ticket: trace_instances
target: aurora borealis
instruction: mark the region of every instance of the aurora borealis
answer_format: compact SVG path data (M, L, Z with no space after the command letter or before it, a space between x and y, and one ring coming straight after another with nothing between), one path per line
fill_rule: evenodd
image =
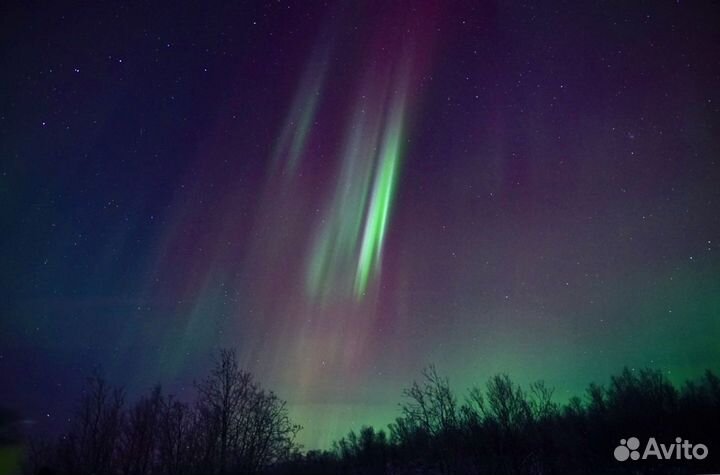
M512 2L287 2L71 6L58 3L41 7L19 2L5 8L1 31L0 186L4 222L0 319L0 403L18 409L39 427L54 428L66 419L84 376L97 364L132 394L159 382L181 397L209 364L210 353L220 347L236 347L244 366L288 402L306 447L321 447L360 424L385 425L396 413L402 390L431 362L460 390L502 371L522 382L544 378L562 399L626 366L662 368L675 382L720 367L720 96L720 6L707 2L516 3Z

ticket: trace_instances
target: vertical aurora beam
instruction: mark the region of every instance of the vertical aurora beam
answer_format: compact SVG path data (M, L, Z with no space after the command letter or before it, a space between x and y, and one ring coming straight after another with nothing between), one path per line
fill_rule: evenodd
M355 108L344 148L342 164L332 199L321 221L311 247L306 272L306 289L310 297L322 303L350 298L359 301L363 299L372 280L379 272L383 247L397 185L402 152L407 90L407 74L400 75L397 87L391 88L393 83L388 74L372 75L373 80L367 80Z
M372 178L372 162L362 159L373 153L372 149L377 140L379 133L377 122L368 124L367 115L358 110L353 119L354 126L343 156L343 164L331 208L315 240L308 269L306 286L311 295L325 299L334 294L345 293L343 276L352 266L357 254L357 248Z
M291 173L297 168L298 163L306 144L312 124L315 119L320 96L323 88L327 66L327 54L323 53L315 56L310 62L304 73L292 103L289 114L285 122L281 133L273 153L273 168L277 169L283 161L282 173Z
M401 96L392 107L381 150L380 150L370 206L367 213L355 278L354 292L357 299L362 298L366 291L371 273L377 275L392 204L396 190L398 170L400 165L405 103L405 94L403 89Z

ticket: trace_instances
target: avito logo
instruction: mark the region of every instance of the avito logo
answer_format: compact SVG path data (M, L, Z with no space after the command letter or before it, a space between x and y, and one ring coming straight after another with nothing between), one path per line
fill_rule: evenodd
M640 440L634 436L629 438L620 440L620 444L615 449L613 453L614 457L619 461L646 459L654 458L660 460L692 460L694 459L701 460L706 458L708 454L708 449L706 445L702 444L693 444L679 437L675 438L675 443L667 444L659 444L654 437L649 438L641 454L639 450L640 446Z

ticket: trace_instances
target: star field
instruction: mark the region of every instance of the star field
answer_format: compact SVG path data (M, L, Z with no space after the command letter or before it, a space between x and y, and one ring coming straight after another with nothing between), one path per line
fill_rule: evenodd
M306 428L299 438L308 447L321 447L360 424L384 425L396 415L401 390L431 362L460 389L504 371L521 382L543 378L565 398L625 367L659 367L677 382L720 363L720 140L720 76L719 7L709 2L510 3L476 2L277 2L186 4L8 5L0 23L0 188L4 233L1 253L0 348L0 401L51 430L65 421L84 377L97 364L132 394L159 382L182 397L209 365L212 350L235 346L244 366L289 402L293 416Z

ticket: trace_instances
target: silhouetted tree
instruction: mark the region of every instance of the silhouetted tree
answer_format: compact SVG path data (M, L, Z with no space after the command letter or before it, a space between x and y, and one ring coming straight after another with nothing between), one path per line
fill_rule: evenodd
M339 458L345 462L343 472L371 473L376 474L386 473L388 463L389 447L387 436L383 430L377 431L372 427L368 426L363 426L358 434L351 430L347 436L342 438L334 444L334 449Z
M217 457L217 473L224 474L230 468L239 469L246 473L255 473L265 466L289 456L294 444L295 437L300 427L292 424L289 419L285 402L281 400L273 393L260 389L253 380L251 374L241 370L238 365L235 352L231 350L221 350L209 377L198 385L200 398L198 404L201 417L206 418L204 430L205 442L211 447L206 452L209 458Z
M81 397L70 431L60 439L58 457L61 471L69 474L84 475L109 474L115 472L116 458L120 444L120 437L122 433L124 394L121 389L110 387L97 370L89 379Z
M413 382L411 387L405 390L403 394L409 401L401 405L403 416L413 425L433 436L453 429L457 422L457 402L451 390L447 379L440 376L435 367L432 365L423 370L423 383Z
M157 460L156 465L157 473L168 475L186 475L192 473L195 459L198 455L197 438L194 432L196 430L195 415L188 405L176 400L171 395L162 401L157 428Z
M156 386L152 391L149 396L140 398L133 407L129 410L124 422L122 435L120 440L119 453L121 464L120 470L123 475L146 475L152 472L157 444L159 423L163 399L160 387Z

